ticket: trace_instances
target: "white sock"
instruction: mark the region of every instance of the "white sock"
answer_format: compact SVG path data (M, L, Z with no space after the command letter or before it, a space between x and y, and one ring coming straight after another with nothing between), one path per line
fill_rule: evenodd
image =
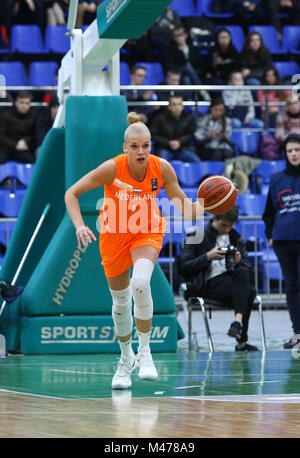
M132 339L130 339L126 342L120 342L119 340L119 344L121 349L121 360L128 359L126 360L132 361L134 357L134 353L132 349Z
M150 340L151 332L147 333L142 333L139 331L137 331L138 334L139 348L144 347L150 347Z

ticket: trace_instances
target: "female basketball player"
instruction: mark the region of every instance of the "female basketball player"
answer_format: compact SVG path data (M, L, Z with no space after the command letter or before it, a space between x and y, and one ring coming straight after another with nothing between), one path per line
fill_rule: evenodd
M127 118L130 125L125 131L123 149L124 153L103 163L99 167L85 175L66 192L65 199L68 212L75 227L79 247L96 240L95 234L84 224L78 201L80 195L90 190L104 185L105 199L100 214L101 229L100 234L100 252L105 273L113 300L112 314L121 350L121 356L118 368L112 380L112 389L128 389L131 385L131 373L139 366L139 378L154 381L158 376L150 351L149 343L152 323L153 307L150 285L151 276L161 248L164 235L165 223L156 204L156 198L162 186L170 198L185 218L195 219L203 213L203 207L197 202L191 203L179 186L175 171L167 161L151 154L151 135L146 125L139 120L139 116L130 112ZM134 300L134 314L139 344L137 358L131 347L132 319L132 295ZM133 265L133 273L130 281L130 269Z

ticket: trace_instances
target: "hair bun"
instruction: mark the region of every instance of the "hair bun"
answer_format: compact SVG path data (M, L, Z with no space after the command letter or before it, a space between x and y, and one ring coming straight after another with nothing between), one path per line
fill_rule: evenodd
M129 124L133 124L137 122L140 122L140 117L137 113L133 112L130 112L127 117L127 120Z

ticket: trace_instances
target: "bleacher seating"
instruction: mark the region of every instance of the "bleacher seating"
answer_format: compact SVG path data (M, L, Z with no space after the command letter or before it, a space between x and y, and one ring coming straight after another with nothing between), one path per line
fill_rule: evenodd
M164 81L165 78L163 68L161 64L157 62L136 62L135 65L140 65L145 67L147 72L147 74L143 84L146 85L157 85Z
M26 189L16 189L13 193L11 190L4 188L0 188L0 214L4 217L17 217L19 213L23 200L25 196Z
M48 52L53 53L60 54L64 54L68 52L70 48L70 38L66 35L67 31L67 27L62 25L57 26L46 26L45 43Z
M234 17L234 12L230 13L213 13L212 8L212 0L198 0L198 4L197 11L199 12L201 11L203 15L209 18L219 19L223 19L230 18Z
M48 52L44 44L41 31L38 25L23 25L17 24L12 27L11 38L11 48L12 52L27 54L44 54Z
M184 17L195 16L198 14L194 4L194 0L183 0L185 1L179 0L173 0L171 4L169 5L171 9L175 10L178 14L180 17Z
M285 61L283 62L273 62L274 67L277 69L279 74L280 78L292 77L293 75L298 74L300 73L300 68L297 62L291 61Z
M252 31L258 32L261 36L265 46L268 48L271 54L284 54L288 53L288 49L283 46L283 44L281 45L278 38L276 31L276 29L272 26L264 26L252 25L248 28L249 32L254 32Z
M208 161L194 162L170 161L177 175L180 184L185 187L195 186L199 185L200 181L207 175L219 175L223 173L224 167L224 162L220 161Z
M0 185L11 190L14 193L17 189L22 188L27 188L29 184L34 168L34 164L24 164L13 161L9 161L0 165ZM8 179L9 179L8 185L4 186ZM1 201L0 203L0 212L1 210Z
M202 114L206 114L210 108L210 105L197 105L197 112Z
M55 72L58 66L57 62L31 62L29 70L29 84L33 86L53 86L57 84L55 77Z
M271 174L284 170L286 164L286 160L278 160L274 161L268 160L263 160L261 163L254 171L251 175L252 187L253 192L264 194L267 194L269 188L270 178Z
M240 215L255 216L260 216L263 214L265 207L266 200L266 196L262 194L239 194L236 203L239 208L239 211Z
M257 151L258 145L258 141L260 136L259 132L239 131L235 131L237 132L232 132L232 135L231 140L235 146L241 152L245 154L254 155ZM238 153L238 151L235 152Z
M3 74L5 78L5 82L7 86L24 86L28 85L28 82L24 66L22 62L16 61L14 62L0 62L0 74Z
M130 72L129 65L126 63L128 62L120 62L120 84L123 85L129 85L130 83Z
M283 45L290 53L295 54L300 54L300 30L299 26L289 25L283 27L283 40L282 38Z

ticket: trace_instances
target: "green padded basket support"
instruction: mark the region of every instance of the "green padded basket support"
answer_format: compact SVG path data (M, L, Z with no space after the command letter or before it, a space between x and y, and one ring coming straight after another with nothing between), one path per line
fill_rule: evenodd
M66 211L65 215L31 276L22 295L22 312L29 317L42 316L49 319L60 320L58 315L75 316L91 315L110 318L111 312L111 298L102 266L97 241L85 248L78 249L74 228ZM121 96L109 96L99 97L77 96L68 98L67 104L65 137L66 141L65 174L66 189L82 176L105 161L121 153L124 133L126 126L127 106L125 98ZM157 263L152 278L152 289L155 314L175 317L176 324L174 296L166 277ZM99 210L97 206L98 199L103 198L104 189L94 189L80 197L80 205L86 224L98 235L96 226ZM63 344L60 351L71 352L72 346ZM27 332L28 327L22 327L22 334ZM25 334L22 341L26 341Z

